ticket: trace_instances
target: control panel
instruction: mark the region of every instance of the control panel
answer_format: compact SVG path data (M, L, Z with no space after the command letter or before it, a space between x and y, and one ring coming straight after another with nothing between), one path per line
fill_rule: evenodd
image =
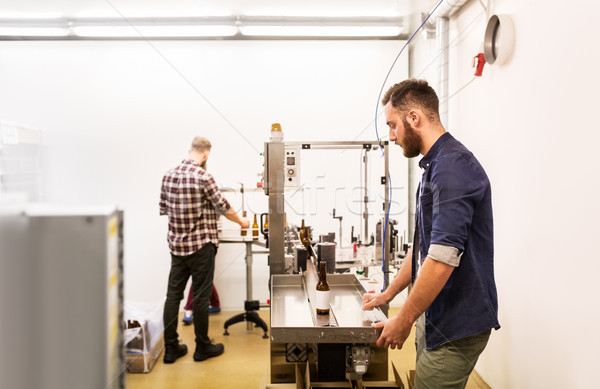
M301 145L286 145L284 149L284 155L285 159L284 163L285 181L285 188L298 188L300 184L300 155Z

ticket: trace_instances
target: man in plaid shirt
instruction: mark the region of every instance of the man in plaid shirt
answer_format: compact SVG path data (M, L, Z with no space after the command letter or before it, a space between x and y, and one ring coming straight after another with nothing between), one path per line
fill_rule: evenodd
M206 172L206 161L212 147L207 138L197 137L193 139L188 158L165 174L162 181L160 204L160 215L167 215L169 228L167 237L172 259L166 300L164 310L164 336L165 348L164 363L171 363L188 352L185 344L179 344L177 326L180 302L186 285L191 274L193 287L193 318L195 333L196 348L193 360L200 361L223 354L224 348L222 344L213 344L208 336L208 309L213 281L215 256L218 245L217 218L221 215L245 228L249 228L249 219L240 218L220 192L212 175Z

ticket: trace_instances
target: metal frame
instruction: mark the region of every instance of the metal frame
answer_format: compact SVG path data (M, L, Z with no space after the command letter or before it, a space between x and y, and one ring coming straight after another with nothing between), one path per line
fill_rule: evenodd
M389 206L389 169L388 142L372 141L324 141L280 142L264 142L264 191L269 197L269 253L271 304L271 382L289 382L295 378L295 365L286 362L286 343L299 343L328 348L334 345L363 345L372 347L378 337L377 332L371 327L371 323L386 319L387 307L374 310L370 319L355 316L362 313L362 295L366 291L353 274L332 274L327 277L333 290L338 290L337 296L346 299L343 304L331 303L332 313L327 317L318 317L310 302L314 300L316 276L312 262L308 261L306 274L292 275L285 274L284 194L285 188L284 165L284 156L285 146L301 146L303 152L310 149L317 150L363 149L370 151L374 146L383 147L385 157L384 168L386 177L382 181L385 191L383 208L384 216L388 214ZM369 379L387 379L388 363L387 349L374 348L377 356L372 359L372 365L364 378ZM391 258L389 239L384 239L384 287L389 284L389 265ZM363 374L350 373L353 380ZM346 320L349 316L355 320ZM365 223L369 222L365 215Z
M262 328L265 333L263 338L268 338L267 334L268 328L265 322L254 312L260 308L260 301L252 301L252 292L253 288L252 275L253 253L267 253L263 250L254 251L251 247L255 244L260 245L260 242L250 237L244 237L240 239L220 239L219 243L244 243L246 247L246 253L245 257L246 267L246 299L244 303L245 308L245 312L234 316L226 321L224 325L224 335L229 335L228 331L228 327L239 322L246 321L248 331L252 330L254 326Z
M285 146L294 146L301 145L303 150L325 150L358 149L372 150L373 146L383 147L384 153L384 174L385 172L383 215L387 215L389 210L389 141L294 141L292 142L265 142L264 146L265 168L264 184L263 189L269 197L269 255L270 275L283 274L285 269L284 258L285 235L284 230L284 192L285 188L284 173L284 154ZM388 239L384 239L384 288L389 285L389 264L392 258ZM365 214L365 226L368 222L368 218Z

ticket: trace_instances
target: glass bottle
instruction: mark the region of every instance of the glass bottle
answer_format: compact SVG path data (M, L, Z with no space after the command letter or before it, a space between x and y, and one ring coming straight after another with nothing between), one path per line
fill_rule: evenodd
M241 236L246 236L247 234L247 229L243 228L241 230ZM244 209L242 216L244 218L248 217L247 216L247 213Z
M257 240L258 238L259 233L258 229L257 216L258 215L254 214L254 218L252 226L252 233L253 239Z
M304 244L305 242L305 222L303 218L302 221L299 233L301 242Z
M330 287L326 279L327 272L326 265L325 261L321 261L319 267L319 280L316 286L316 313L319 315L328 315L330 312Z
M300 233L301 243L305 246L306 250L306 256L307 260L310 260L312 252L312 248L311 245L309 228L305 226L305 223L303 218L302 221L302 225L301 223Z

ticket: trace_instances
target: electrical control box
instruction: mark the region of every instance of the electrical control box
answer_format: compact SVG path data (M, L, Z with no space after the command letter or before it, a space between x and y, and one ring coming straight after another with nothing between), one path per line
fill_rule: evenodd
M287 189L298 188L300 185L300 155L301 145L285 145L284 152L284 173L285 171L284 187Z

